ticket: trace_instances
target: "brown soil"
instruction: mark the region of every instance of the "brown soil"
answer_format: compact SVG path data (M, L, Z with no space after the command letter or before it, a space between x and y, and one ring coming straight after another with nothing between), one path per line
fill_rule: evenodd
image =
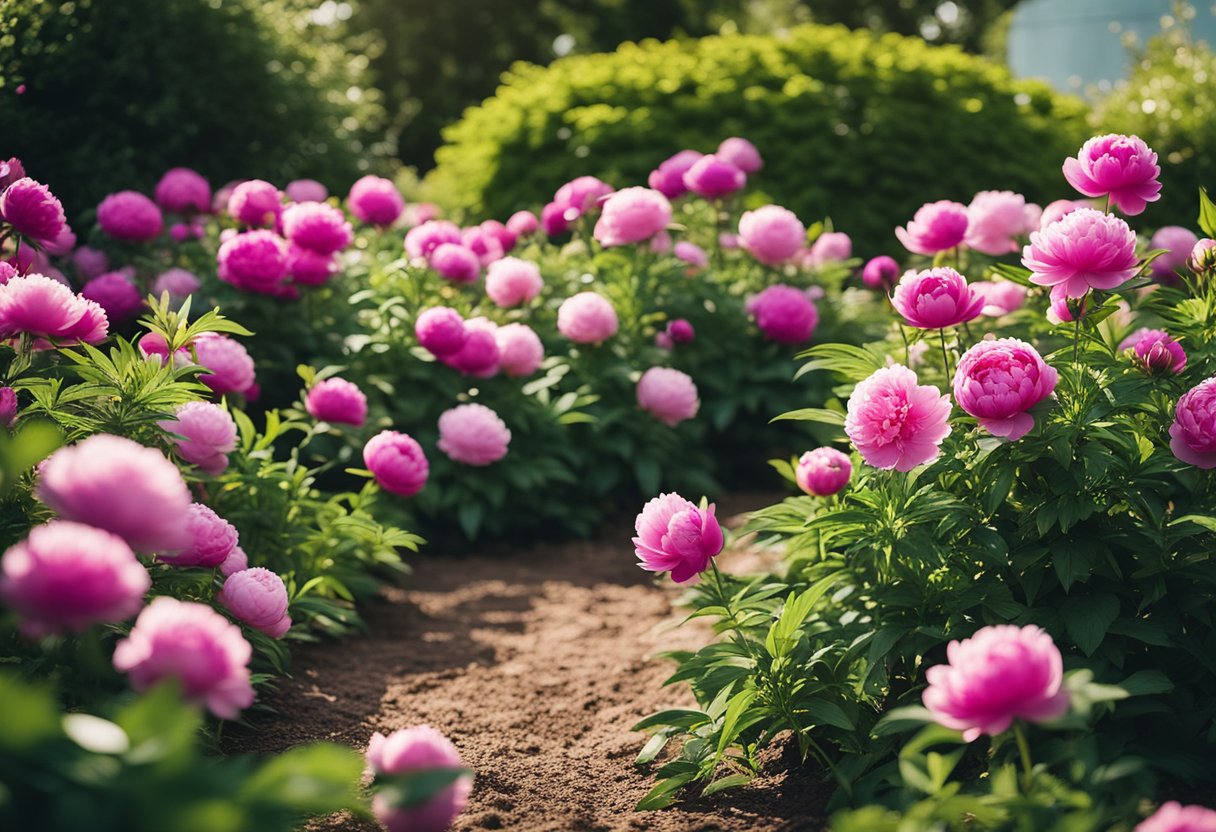
M278 714L253 714L253 731L238 732L227 741L233 751L274 752L311 740L327 739L363 748L373 730L386 732L420 723L431 724L451 738L477 776L469 806L453 827L458 830L653 830L660 832L707 830L822 830L823 805L832 790L814 770L802 767L789 747L771 751L771 771L746 788L701 799L689 791L687 800L661 812L636 813L632 807L654 784L653 776L632 762L647 737L629 730L638 719L660 708L692 703L685 688L661 686L672 665L651 657L663 649L694 648L707 639L707 631L689 624L674 630L681 616L673 606L678 594L637 568L627 536L619 533L609 538L482 556L420 556L405 587L392 589L364 611L371 633L339 644L315 645L297 650L295 679L285 680L268 700ZM376 827L338 815L309 826L316 830L361 830ZM735 510L762 504L756 500L727 508Z

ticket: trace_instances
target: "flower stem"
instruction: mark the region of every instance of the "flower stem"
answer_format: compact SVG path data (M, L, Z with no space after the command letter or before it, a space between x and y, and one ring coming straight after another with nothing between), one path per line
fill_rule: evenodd
M1087 306L1088 292L1082 296L1078 310L1074 314L1074 334L1073 355L1072 359L1075 366L1078 362L1079 340L1079 332L1082 318Z
M1029 745L1021 722L1014 722L1014 733L1022 764L1023 770L1023 791L1028 794L1033 774L1033 768L1031 759Z
M736 614L726 595L721 574L716 565L716 561L711 558L710 565L717 591L719 603L727 612L732 625L736 641L746 652L758 669L759 663L744 635Z
M950 362L947 349L945 332L944 328L938 330L939 332L941 349L943 357L945 375L948 387L952 385Z

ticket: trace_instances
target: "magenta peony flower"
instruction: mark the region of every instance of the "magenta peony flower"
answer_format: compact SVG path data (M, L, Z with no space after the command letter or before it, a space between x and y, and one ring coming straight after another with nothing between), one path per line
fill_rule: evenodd
M332 255L344 249L352 243L354 235L353 230L342 211L322 202L298 202L287 207L282 214L282 227L284 236L294 245L325 255Z
M158 554L158 560L180 567L198 566L210 568L217 566L225 560L239 541L238 532L232 524L217 515L211 508L199 503L192 503L187 512L186 526L190 537L184 548Z
M499 353L499 366L506 375L515 378L531 376L540 366L544 358L543 345L537 333L524 323L512 323L498 328L494 334Z
M766 265L778 265L787 261L800 251L806 240L806 229L793 212L776 205L769 205L743 214L739 222L739 237L742 247L758 260Z
M722 141L718 147L716 155L749 175L757 172L763 168L763 161L757 148L748 140L740 137L731 137Z
M46 186L25 176L11 183L0 195L0 217L22 235L43 242L56 240L66 227L65 214L61 203Z
M114 668L129 675L133 689L142 692L168 678L179 679L186 699L203 703L216 716L223 719L234 719L241 709L249 707L255 701L248 666L253 650L237 627L207 605L161 596L154 599L140 614L130 634L116 645L113 657Z
M687 272L691 274L707 268L709 264L709 257L703 249L695 244L688 241L679 241L674 244L673 253L677 259L681 260L688 264Z
M258 228L275 226L283 209L282 195L276 187L270 183L262 180L249 180L237 184L233 189L227 203L227 212L238 224Z
M1179 280L1177 272L1185 267L1195 246L1200 239L1188 229L1178 226L1166 226L1159 229L1152 237L1148 246L1149 250L1164 249L1168 252L1154 259L1150 265L1151 273L1157 282L1169 285L1176 284Z
M1059 285L1067 297L1081 298L1091 289L1113 289L1132 277L1137 272L1138 262L1135 251L1136 238L1126 222L1119 218L1090 208L1073 211L1060 220L1030 236L1030 244L1023 249L1022 264L1033 272L1030 279L1034 283L1055 288Z
M672 209L668 200L660 191L639 187L631 187L616 192L603 203L601 215L594 228L594 236L605 248L634 243L649 239L662 232L671 221Z
M108 257L103 251L87 246L78 247L73 253L72 261L79 275L84 279L94 277L108 270Z
M4 161L0 161L0 192L21 178L25 178L26 174L22 163L19 158L14 157Z
M900 275L900 266L893 258L884 255L873 258L867 262L863 269L861 277L863 283L867 288L885 291L896 283Z
M896 228L895 233L900 242L911 252L929 256L954 248L962 243L967 233L969 221L967 208L958 202L942 200L931 203L927 203L917 210L912 221L905 227Z
M325 185L313 179L298 179L288 183L284 190L290 200L297 203L308 202L323 202L328 198L329 194Z
M367 418L367 399L363 392L353 383L340 378L329 378L315 384L306 394L306 409L313 418L330 423L347 424L362 428Z
M0 261L0 286L7 285L10 280L20 275L17 270L12 264L7 261Z
M486 466L503 458L507 453L511 432L502 420L492 409L480 404L473 403L460 405L442 413L438 421L439 435L438 448L454 460L472 466Z
M586 291L567 298L559 307L557 325L560 332L574 343L586 344L599 343L615 335L619 326L617 314L610 301L597 293Z
M818 268L830 263L843 261L849 259L852 255L852 240L845 232L825 232L818 237L807 253L804 264L809 267Z
M462 238L460 229L453 223L443 220L432 220L412 228L405 236L404 244L407 255L412 259L428 259L437 247L446 243L461 244Z
M948 420L951 409L950 398L931 385L918 385L917 375L910 369L897 364L876 371L856 386L848 402L845 432L866 463L880 469L895 469L904 472L935 459L939 453L938 446L951 431Z
M415 324L415 333L420 345L437 357L444 357L454 355L464 346L467 336L464 321L456 311L447 307L433 307L420 313Z
M217 256L219 278L241 289L263 293L273 293L286 278L288 246L284 239L270 230L254 230L238 234L224 242L219 248Z
M692 324L683 318L670 321L666 330L673 343L682 344L692 343L695 339L695 330Z
M688 189L684 182L684 174L703 156L700 152L692 150L682 150L665 160L654 170L648 175L648 183L650 187L658 191L669 199L675 199L687 193Z
M499 307L507 308L517 306L530 301L537 297L543 287L543 280L538 266L534 263L513 257L506 257L491 264L487 270L485 285L487 295Z
M86 304L62 283L40 274L30 274L12 278L0 288L0 339L8 339L24 333L37 337L64 340L71 339L87 312Z
M1174 375L1182 372L1187 363L1187 356L1182 346L1164 331L1143 328L1128 336L1119 346L1120 351L1132 350L1134 362L1148 375L1160 374Z
M1184 806L1174 800L1161 805L1155 813L1135 827L1134 832L1216 832L1216 811L1197 805Z
M963 731L963 739L970 743L983 734L995 736L1009 729L1015 718L1035 722L1049 722L1063 716L1069 708L1069 695L1061 686L1063 674L1061 654L1049 635L1037 626L996 625L982 628L969 639L950 642L947 648L948 664L931 667L926 672L928 686L923 695L923 701L938 723L949 728Z
M1023 195L1010 191L981 191L975 195L967 209L968 222L964 242L970 248L992 256L1007 254L1019 250L1015 238L1038 228L1038 224L1028 225L1027 205Z
M97 222L103 232L117 240L131 242L147 242L159 236L165 226L160 208L148 197L135 191L128 190L108 195L97 207Z
M171 301L178 305L201 288L201 282L197 276L185 269L173 267L163 272L153 281L152 292L158 298L166 292L170 295Z
M980 315L985 302L983 297L974 293L964 277L952 268L940 267L917 272L913 271L906 272L895 287L891 298L892 304L909 325L923 329L942 329L972 320Z
M197 357L197 363L210 372L198 376L198 380L220 395L231 393L244 393L254 384L255 378L254 362L243 345L234 339L220 333L206 332L195 338L192 346Z
M1087 140L1075 158L1067 158L1063 165L1063 173L1069 184L1085 195L1091 197L1109 197L1110 205L1130 216L1142 213L1147 203L1158 201L1161 187L1158 177L1160 173L1156 154L1139 137L1108 134Z
M1200 239L1193 248L1187 263L1188 267L1197 275L1202 275L1208 272L1216 271L1216 240L1210 239Z
M339 265L335 256L321 253L289 243L287 247L286 264L287 273L295 284L305 286L318 286L324 284L338 273Z
M463 229L461 233L461 245L473 252L477 258L480 266L484 267L501 259L505 254L504 247L496 234L479 226Z
M122 537L137 552L154 552L181 547L189 539L186 523L191 500L188 489L177 467L160 452L122 437L99 434L54 452L40 467L35 493L38 499L63 519L97 527Z
M471 250L460 244L452 243L443 243L434 250L429 259L430 266L445 279L460 283L475 282L480 275L481 265L477 255Z
M852 464L849 456L834 448L824 446L804 453L799 460L795 473L795 478L799 487L807 494L824 497L836 494L848 484L852 474Z
M291 627L291 619L288 613L289 599L286 587L280 576L265 568L258 567L235 572L227 576L222 588L215 598L239 620L275 639L281 638Z
M700 404L697 388L690 376L678 370L662 367L652 367L645 372L638 381L636 392L637 400L640 407L668 426L673 427L697 414Z
M955 400L964 411L976 418L980 426L993 435L1013 441L1020 439L1034 427L1034 419L1028 411L1054 391L1058 377L1057 371L1045 363L1033 346L1014 338L979 341L961 356L954 378L953 387Z
M542 230L548 237L554 237L565 233L570 230L571 223L567 222L564 217L566 211L565 207L555 202L550 202L543 207L539 222Z
M440 357L441 361L467 375L482 378L492 377L499 371L501 358L497 340L497 325L485 318L474 318L464 322L466 337L460 349L451 355Z
M1021 308L1029 291L1024 287L1011 281L999 280L981 281L970 284L970 288L973 294L981 298L984 304L981 310L981 314L991 317L1000 317Z
M210 210L212 195L210 184L201 174L187 167L174 167L165 172L156 186L154 192L155 201L163 210L177 214L206 213Z
M124 540L109 532L69 521L54 520L47 524L31 529L26 540L9 548L0 560L0 598L19 614L22 633L33 638L66 631L81 632L94 623L122 621L136 614L143 605L143 597L151 585L151 577Z
M237 430L235 422L227 410L216 404L194 400L179 406L173 419L157 422L163 430L178 437L175 442L179 456L186 462L196 465L208 474L218 475L226 469L229 461L227 455L237 446Z
M15 426L18 417L19 405L16 393L14 389L8 386L0 387L0 427L11 429Z
M409 497L419 492L426 483L429 473L429 465L421 446L410 436L395 431L385 430L370 439L366 444L363 451L364 461L379 485L387 491L402 496Z
M429 726L422 725L397 731L386 737L378 732L372 735L366 757L375 775L403 775L433 770L461 768L461 760L455 747L439 732ZM375 794L372 803L373 813L389 832L445 832L465 807L472 787L472 777L464 775L434 795L423 804L403 807L395 806L382 794Z
M539 227L539 219L530 211L522 210L514 213L508 220L506 224L507 229L519 237L526 237L531 235L537 231Z
M240 545L234 546L226 559L220 564L218 568L222 576L226 578L237 572L244 570L248 568L248 556Z
M92 279L82 288L81 296L98 304L104 311L108 322L120 324L132 318L143 306L143 298L138 288L133 285L122 272L110 272Z
M480 232L497 240L504 256L513 250L517 244L519 235L502 223L491 219L482 222L478 227Z
M393 183L389 179L368 175L361 178L352 185L348 197L348 203L351 213L363 222L382 227L391 226L398 218L405 208L405 201Z
M753 315L759 328L766 338L783 344L796 345L809 340L818 323L819 317L816 307L805 291L783 284L776 284L765 289L748 302L747 311Z
M712 503L703 509L675 493L662 494L646 503L635 522L636 537L632 539L641 568L656 573L670 570L672 580L678 583L687 582L709 567L712 558L722 550L724 543L723 533L715 515L715 507Z
M1169 430L1171 450L1178 459L1203 469L1216 468L1216 376L1203 381L1183 395L1176 404L1174 422Z
M1041 230L1054 223L1076 210L1083 208L1093 208L1089 201L1060 199L1049 203L1042 211L1039 224L1030 230Z
M705 155L698 160L684 173L683 182L688 190L706 199L718 199L740 190L746 185L747 177L745 172L730 162L716 155Z
M553 203L560 207L562 219L568 226L592 210L613 193L613 187L593 176L581 176L561 186L555 194Z
M65 223L59 234L53 239L40 241L46 254L58 257L64 257L71 253L76 246L77 238L70 226Z

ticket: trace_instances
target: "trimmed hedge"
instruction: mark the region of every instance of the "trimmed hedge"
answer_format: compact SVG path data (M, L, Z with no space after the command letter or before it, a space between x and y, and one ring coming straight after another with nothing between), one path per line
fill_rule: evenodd
M782 36L723 35L691 40L626 44L613 53L564 58L546 68L518 63L506 75L498 93L448 128L429 183L439 197L476 214L504 216L522 204L542 204L562 182L589 172L620 186L643 181L659 157L686 147L709 151L725 136L746 135L766 158L764 185L768 196L809 219L830 215L837 228L851 233L863 254L894 245L893 227L907 220L926 199L951 198L967 201L978 190L996 187L1016 188L1039 201L1066 195L1059 164L1086 139L1085 107L1079 100L1054 94L1044 83L1013 81L1006 69L952 47L931 47L918 39L822 26L801 26Z

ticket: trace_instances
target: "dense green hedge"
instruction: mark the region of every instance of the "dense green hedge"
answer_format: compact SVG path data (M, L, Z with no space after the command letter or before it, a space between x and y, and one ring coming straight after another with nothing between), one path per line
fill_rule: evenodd
M564 181L588 172L620 185L642 181L659 156L687 147L708 150L729 134L747 135L768 161L763 186L770 197L809 219L830 214L837 227L854 235L864 253L895 244L892 230L928 198L969 199L978 190L996 187L1017 188L1036 200L1066 195L1059 164L1086 138L1083 103L1053 94L1044 84L1013 81L1005 69L951 47L930 47L921 40L834 27L802 26L783 36L724 35L692 40L627 44L614 53L565 58L546 68L523 64L514 65L496 94L445 131L448 144L437 152L438 166L429 180L436 193L473 212L504 216L522 204L543 202Z

